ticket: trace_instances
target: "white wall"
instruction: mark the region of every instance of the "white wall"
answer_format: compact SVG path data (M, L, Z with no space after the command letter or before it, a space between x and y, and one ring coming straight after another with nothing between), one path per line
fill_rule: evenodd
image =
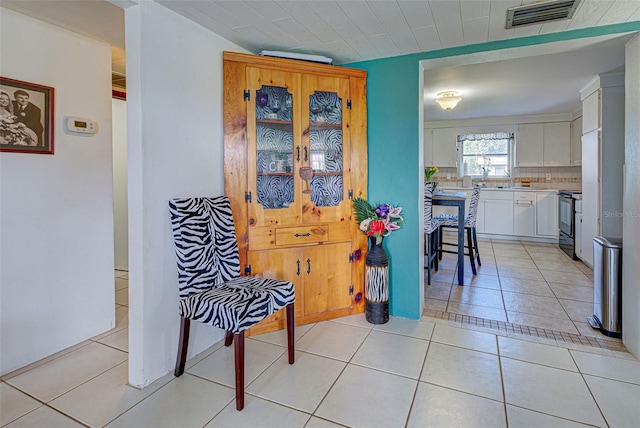
M2 8L0 16L0 75L55 88L54 123L55 155L0 153L0 297L1 301L0 330L1 344L0 373L7 373L110 329L115 323L114 297L112 188L110 46L103 44ZM69 115L90 118L98 123L98 133L93 137L71 136L63 131L62 118Z
M640 356L640 264L638 263L640 251L640 189L638 185L640 181L640 35L636 35L626 46L625 99L625 159L626 171L624 184L623 251L623 324L623 341L628 350L637 356Z
M129 189L129 317L130 321L129 382L136 386L144 386L173 369L177 352L179 323L178 306L177 269L167 204L169 199L177 197L219 195L224 193L223 173L222 50L244 51L242 49L154 2L142 2L125 10L127 57L127 81ZM194 322L192 328L189 358L223 337L223 331Z
M113 157L113 172L114 224L114 258L115 268L121 270L128 270L128 221L127 162L126 117L127 113L126 108L126 101L118 99L112 99L112 106Z

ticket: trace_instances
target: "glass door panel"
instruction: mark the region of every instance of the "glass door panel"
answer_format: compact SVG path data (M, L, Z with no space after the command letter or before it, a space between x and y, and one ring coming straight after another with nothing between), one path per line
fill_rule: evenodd
M293 143L292 96L286 88L271 86L263 86L255 92L256 106L256 139L257 201L266 209L287 208L294 200L293 159Z
M336 93L315 91L310 97L309 104L310 136L310 165L314 173L310 183L311 187L311 199L317 207L337 206L343 200L343 145L342 122L342 100Z

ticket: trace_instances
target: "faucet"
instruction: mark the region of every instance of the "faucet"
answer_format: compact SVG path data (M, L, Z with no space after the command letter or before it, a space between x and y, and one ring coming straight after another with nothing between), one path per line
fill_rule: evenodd
M505 170L505 172L504 172L506 177L509 178L509 187L513 187L514 183L513 177L511 175L509 171Z

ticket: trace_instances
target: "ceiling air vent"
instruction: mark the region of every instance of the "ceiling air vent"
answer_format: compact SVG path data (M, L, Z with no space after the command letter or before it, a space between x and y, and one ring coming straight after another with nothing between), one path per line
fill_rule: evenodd
M547 22L572 18L578 5L581 0L552 0L550 1L544 1L516 7L508 8L507 11L506 29L515 28L528 25L543 23Z

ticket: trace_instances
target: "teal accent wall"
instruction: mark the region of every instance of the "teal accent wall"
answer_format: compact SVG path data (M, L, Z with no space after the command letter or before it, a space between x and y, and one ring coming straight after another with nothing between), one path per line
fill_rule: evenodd
M421 201L419 185L423 173L420 169L421 160L419 154L419 129L423 123L419 116L419 61L489 51L613 34L621 34L640 30L640 21L582 29L550 34L498 41L349 64L349 67L367 70L368 132L368 198L371 203L382 202L403 206L405 225L385 239L384 245L390 260L390 315L416 319L420 317L420 272L423 268L419 252L421 243L419 205Z

